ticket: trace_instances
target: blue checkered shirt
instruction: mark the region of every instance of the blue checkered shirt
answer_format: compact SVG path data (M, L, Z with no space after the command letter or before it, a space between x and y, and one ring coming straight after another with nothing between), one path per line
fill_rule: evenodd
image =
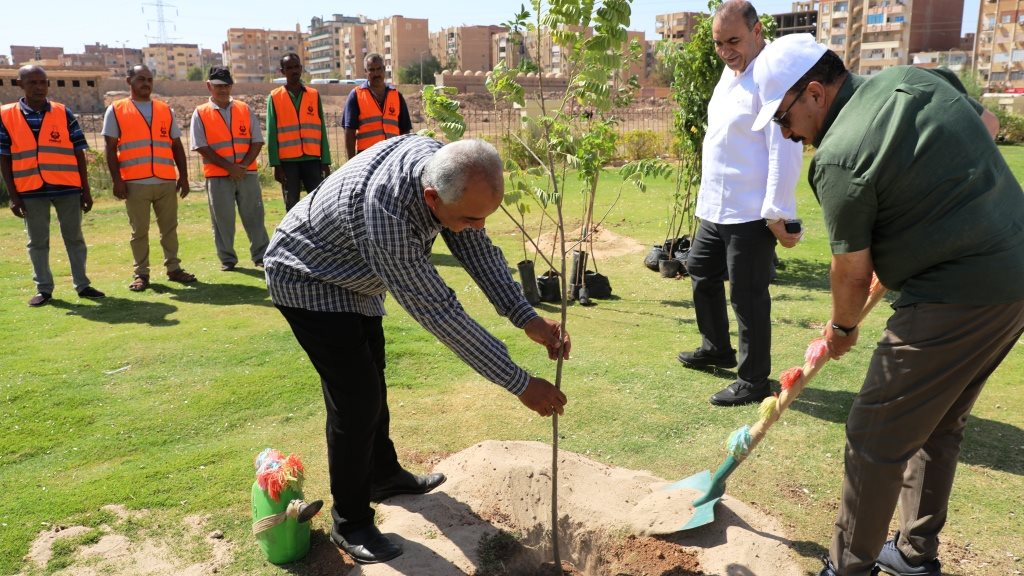
M470 317L430 261L431 248L438 233L500 314L520 328L537 315L511 276L505 258L483 231L470 228L458 233L443 229L424 202L420 176L427 162L442 144L416 134L390 139L354 157L288 212L274 234L264 259L268 289L274 304L316 311L357 313L368 316L384 316L384 297L387 291L414 319L484 377L518 395L525 390L530 376L510 359L506 346Z
M27 105L24 98L21 98L18 103L28 125L37 139L45 114L50 112L52 107L48 99L41 110L35 111ZM88 149L88 144L77 120L69 107L65 105L70 139L75 151ZM81 193L81 187L44 183L42 187L36 191L32 191L32 198L44 198L68 195ZM0 156L11 156L12 141L9 131L0 120Z

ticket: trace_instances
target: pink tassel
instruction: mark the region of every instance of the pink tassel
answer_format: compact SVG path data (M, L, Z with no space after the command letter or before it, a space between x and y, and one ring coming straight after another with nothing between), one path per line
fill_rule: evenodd
M789 390L803 375L802 367L794 367L785 371L781 374L779 379L782 390Z
M810 343L805 354L805 363L812 365L816 365L828 352L827 344L825 340L819 337Z

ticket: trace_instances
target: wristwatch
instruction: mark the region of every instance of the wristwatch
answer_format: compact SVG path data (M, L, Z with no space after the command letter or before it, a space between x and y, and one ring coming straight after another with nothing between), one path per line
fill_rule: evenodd
M850 327L844 327L832 322L831 325L832 331L836 334L841 337L849 337L857 329L857 325Z

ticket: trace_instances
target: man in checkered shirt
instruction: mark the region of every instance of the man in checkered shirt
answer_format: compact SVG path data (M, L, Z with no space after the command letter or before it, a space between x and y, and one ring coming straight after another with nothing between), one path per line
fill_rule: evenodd
M515 394L524 405L541 415L562 414L567 397L545 379L530 375L512 361L504 344L470 318L430 261L431 248L438 234L502 316L546 348L550 358L569 357L570 341L559 323L538 316L510 274L502 252L491 243L484 230L485 219L499 208L504 190L501 160L492 146L480 140L465 140L446 145L415 134L385 140L353 158L289 211L275 233L265 256L267 282L271 297L319 373L327 410L327 442L331 490L334 501L332 539L359 563L387 562L403 551L374 526L371 503L399 494L422 494L444 482L443 474L415 475L401 468L390 435L385 383L384 297L387 292L418 322L481 375Z

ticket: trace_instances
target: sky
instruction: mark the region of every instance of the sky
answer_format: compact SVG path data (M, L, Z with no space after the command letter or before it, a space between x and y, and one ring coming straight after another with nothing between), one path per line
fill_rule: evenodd
M306 32L312 17L319 16L329 20L332 14L356 15L361 13L372 19L396 15L428 19L430 32L448 26L499 24L510 19L523 3L529 4L529 0L442 0L438 2L424 2L420 0L386 0L379 2L354 2L319 0L300 0L291 2L276 0L214 1L207 0L46 0L46 19L7 17L0 19L0 54L10 54L9 45L62 46L67 53L82 53L85 44L96 43L139 48L159 41L158 2L162 1L166 33L170 42L195 43L219 53L228 28L239 27L279 29L294 29L297 23ZM631 30L644 30L648 39L655 39L655 15L663 13L682 11L707 11L706 0L633 0ZM759 12L777 13L790 11L792 0L753 0ZM965 0L964 30L973 31L976 25L979 0Z

